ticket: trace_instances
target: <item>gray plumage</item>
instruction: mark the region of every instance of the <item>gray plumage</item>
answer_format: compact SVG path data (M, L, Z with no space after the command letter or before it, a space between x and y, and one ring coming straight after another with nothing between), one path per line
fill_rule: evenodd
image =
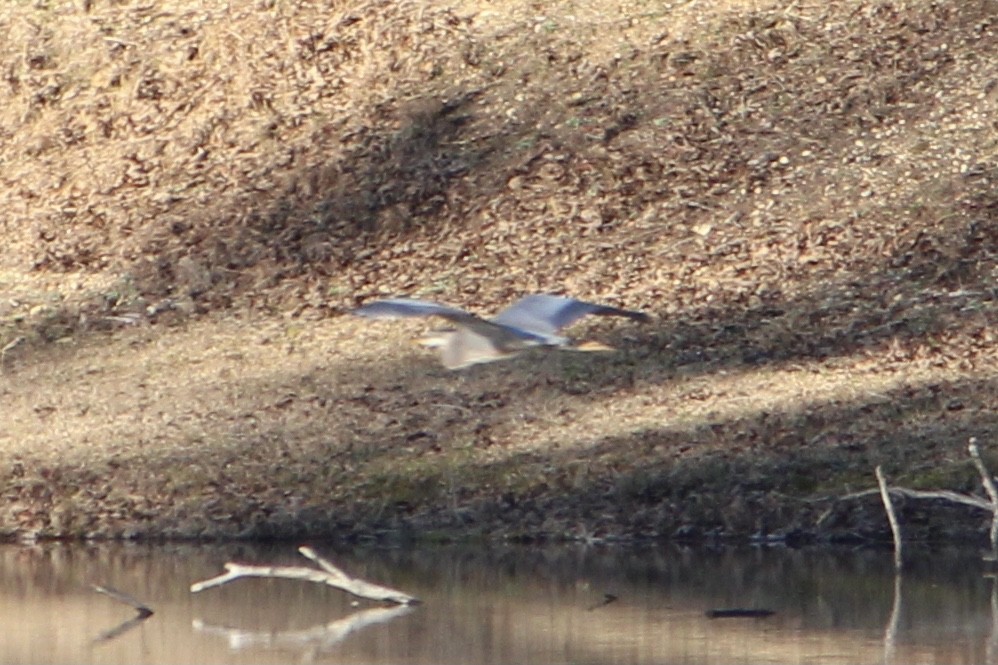
M485 319L461 309L429 301L404 298L394 298L375 301L364 305L352 312L357 315L374 319L436 316L452 322L457 329L439 332L435 335L421 340L424 345L440 349L443 364L451 369L503 359L537 346L556 347L582 351L613 350L606 346L596 343L576 344L566 337L559 335L559 331L587 315L619 316L642 322L651 318L645 313L582 301L573 298L544 294L537 294L523 297L491 319Z

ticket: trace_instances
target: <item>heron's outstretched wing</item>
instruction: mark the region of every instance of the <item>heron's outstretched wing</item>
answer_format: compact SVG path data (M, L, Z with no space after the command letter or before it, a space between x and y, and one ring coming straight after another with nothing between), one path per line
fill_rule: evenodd
M571 298L546 294L537 294L523 297L492 319L495 323L518 328L535 333L554 336L561 328L565 327L587 315L603 315L622 316L641 322L647 322L651 318L645 313L582 301Z
M370 302L354 310L353 314L369 318L384 319L407 317L427 317L438 316L470 330L505 347L528 344L543 344L548 342L547 335L538 335L535 331L513 327L490 321L458 308L423 300L403 298L391 298Z
M369 318L386 319L405 317L426 317L437 316L456 323L465 323L481 319L475 315L458 308L423 300L403 298L391 298L371 302L353 310L353 314Z

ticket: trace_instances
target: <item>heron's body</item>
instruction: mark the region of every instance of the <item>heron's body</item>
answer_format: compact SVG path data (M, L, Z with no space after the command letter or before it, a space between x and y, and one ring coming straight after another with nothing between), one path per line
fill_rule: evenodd
M427 317L436 316L447 320L455 325L455 329L440 332L421 341L424 345L440 349L442 363L450 369L499 360L515 355L529 348L543 346L585 351L613 350L609 347L596 343L575 344L570 339L559 334L561 329L589 314L621 316L640 321L648 321L648 315L640 312L586 302L571 298L544 294L537 294L523 297L491 319L485 319L461 309L428 301L403 298L385 299L366 304L353 312L358 315L370 318Z

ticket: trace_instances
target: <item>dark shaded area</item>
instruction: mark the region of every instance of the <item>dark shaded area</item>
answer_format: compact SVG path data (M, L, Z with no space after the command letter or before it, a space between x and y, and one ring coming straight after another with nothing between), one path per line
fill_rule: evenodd
M84 515L59 527L73 533L140 538L241 538L295 540L325 538L406 540L412 538L492 538L522 541L570 540L601 541L667 539L718 541L772 536L800 543L813 539L889 543L890 535L879 497L840 501L848 493L875 487L873 467L882 465L891 484L918 489L946 489L981 495L979 479L965 451L968 438L980 438L989 467L998 469L998 458L987 446L998 427L995 378L901 388L852 400L805 404L798 409L755 412L736 418L707 417L699 427L664 425L594 442L586 451L549 449L509 455L491 464L476 456L494 444L490 437L530 411L540 394L567 386L557 375L500 396L490 391L490 375L464 380L456 390L417 389L418 375L390 388L374 372L371 390L356 395L372 409L370 423L346 434L336 424L341 403L300 400L280 408L309 409L312 416L234 432L224 457L207 450L184 461L169 457L145 461L143 474L122 473L135 463L125 459L109 460L107 468L61 469L53 480L68 486L115 487L117 496L161 496L178 463L206 476L163 512L151 512L112 502L109 515ZM899 501L896 507L907 538L943 542L985 542L990 516L939 502ZM420 423L420 411L452 404L461 406L439 433ZM601 391L576 396L600 409ZM36 508L44 514L60 497L39 498ZM398 399L409 400L404 413L397 410ZM385 421L381 413L396 413L397 421ZM8 487L25 482L8 477Z
M508 136L477 137L471 124L474 103L482 92L457 90L442 99L430 96L408 104L406 108L386 110L372 124L349 136L339 136L329 127L318 131L313 151L322 153L321 145L350 145L336 161L318 164L291 178L284 191L253 194L216 210L195 210L191 216L202 221L175 227L180 244L166 238L156 242L158 261L139 270L141 292L158 298L192 297L202 311L231 305L248 291L263 290L294 278L328 277L362 260L372 244L401 242L413 233L440 232L433 227L446 219L449 198L471 196L463 177L469 172L502 173L497 165ZM502 185L498 181L490 183L476 177L474 195L488 198ZM182 269L192 260L199 269L193 281ZM187 217L187 212L177 211L176 217Z
M584 483L574 478L570 462L576 454L551 451L516 456L487 471L463 468L468 477L501 478L519 468L547 469L527 491L483 495L472 488L419 505L403 502L379 512L379 527L400 534L477 532L526 540L563 539L724 538L776 532L794 538L849 539L890 542L887 520L877 496L840 503L836 498L850 491L875 487L872 468L882 464L892 484L925 489L945 489L980 494L979 479L965 451L966 439L996 431L998 421L993 407L994 379L918 389L904 388L867 403L813 405L803 412L771 413L706 423L698 431L664 428L602 441L587 456L600 464ZM985 542L990 516L941 502L905 501L896 508L907 536L944 542ZM986 456L992 469L998 464L993 454ZM436 507L456 503L460 509Z

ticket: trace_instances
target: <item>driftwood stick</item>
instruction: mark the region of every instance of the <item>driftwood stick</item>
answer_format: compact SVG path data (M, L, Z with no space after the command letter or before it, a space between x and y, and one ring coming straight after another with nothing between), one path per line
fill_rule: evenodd
M394 589L349 576L344 571L333 564L328 560L320 556L311 547L303 546L298 550L302 555L318 564L330 577L339 581L343 585L338 587L356 596L369 599L389 601L401 605L418 604L419 600L414 597Z
M990 473L985 466L978 447L976 436L969 439L968 451L981 477L983 485L991 501L992 521L989 535L991 548L991 557L998 557L998 488L995 483L994 478Z
M890 494L881 466L878 465L875 470L882 500L886 511L893 536L894 542L894 562L896 571L901 571L903 559L902 546L902 537L899 523L896 516Z
M317 555L311 548L304 547L299 549L301 553L322 566L322 570L297 566L267 566L247 565L230 562L224 564L226 572L216 577L191 585L191 592L196 593L244 577L258 577L295 579L324 584L334 587L361 598L404 605L412 605L420 603L418 599L400 591L351 577L330 562Z

